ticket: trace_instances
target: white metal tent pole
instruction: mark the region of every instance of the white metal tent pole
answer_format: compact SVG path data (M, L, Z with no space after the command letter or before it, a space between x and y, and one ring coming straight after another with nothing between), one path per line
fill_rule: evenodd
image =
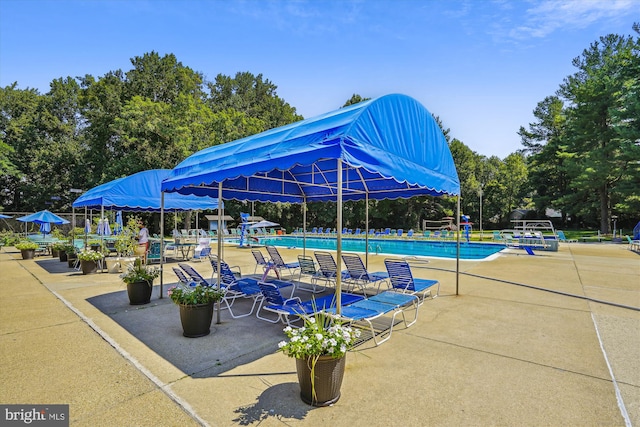
M222 182L219 182L218 187L218 212L217 235L218 240L217 257L217 264L218 282L218 290L220 290L221 284L221 269L222 247L222 216L224 212L222 201ZM221 317L220 313L221 309L221 302L218 300L216 304L217 306L216 324L221 324Z
M306 196L304 196L303 199L303 250L303 256L306 256L306 232L307 228L306 225L307 209L306 200Z
M162 299L163 297L163 267L164 261L163 263L164 251L164 196L165 196L164 192L161 192L160 218L160 294L159 298Z
M459 277L460 255L460 209L461 202L460 199L460 194L457 197L457 234L456 257L456 295L458 295L459 285Z
M365 238L365 268L368 269L368 264L369 246L368 241L369 243L369 206L368 191L365 195L365 233L366 231Z
M342 226L342 161L338 157L337 162L337 238L336 242L337 246L336 263L336 299L336 312L339 316L341 313L341 270L342 272L341 263L342 263L341 254Z
M84 238L84 246L85 250L87 246L88 235L87 235L88 233L86 225L87 217L87 206L85 206L85 223L83 228L85 229Z

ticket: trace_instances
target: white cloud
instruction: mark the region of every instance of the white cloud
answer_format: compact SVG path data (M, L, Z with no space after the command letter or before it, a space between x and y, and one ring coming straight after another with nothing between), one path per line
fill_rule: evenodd
M510 36L515 39L538 38L543 38L558 30L583 29L597 22L605 20L615 20L636 13L640 8L640 1L636 0L548 0L534 3L526 11L526 16L523 23L510 31Z

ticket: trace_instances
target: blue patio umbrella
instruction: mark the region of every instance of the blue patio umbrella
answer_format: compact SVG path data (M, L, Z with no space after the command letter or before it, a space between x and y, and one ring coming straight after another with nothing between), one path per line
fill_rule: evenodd
M114 230L114 234L118 234L122 232L123 230L123 226L122 211L117 211L116 216Z
M5 219L12 218L11 216L3 215L5 214L0 214L0 219Z
M51 232L51 227L50 223L46 222L44 222L40 224L40 231L43 235L43 236Z
M56 215L47 210L43 210L23 217L17 218L18 221L27 222L32 222L40 224L44 223L61 224L67 224L70 222Z

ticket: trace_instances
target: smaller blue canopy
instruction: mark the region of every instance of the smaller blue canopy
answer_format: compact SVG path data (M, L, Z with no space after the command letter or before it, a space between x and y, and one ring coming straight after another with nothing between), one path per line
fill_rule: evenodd
M60 217L47 210L43 210L29 215L18 218L15 218L19 221L26 222L33 222L39 224L47 223L60 224L67 224L70 222Z
M85 207L95 209L104 208L128 211L143 211L152 212L161 210L161 183L172 171L163 169L155 169L141 172L111 181L93 188L82 195L72 204L74 208ZM175 194L165 194L164 209L176 211L218 209L218 198L207 197L188 196Z

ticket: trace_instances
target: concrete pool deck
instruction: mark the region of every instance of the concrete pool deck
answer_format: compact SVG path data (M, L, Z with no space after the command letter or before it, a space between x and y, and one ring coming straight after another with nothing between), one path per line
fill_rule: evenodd
M18 250L4 248L0 253L0 383L0 404L70 404L71 425L331 425L608 425L640 425L640 311L625 306L640 308L640 255L626 249L626 245L563 243L559 251L525 255L524 251L510 250L493 261L460 261L459 295L455 296L455 260L433 259L429 264L413 266L415 276L440 280L440 296L421 305L418 322L408 329L396 328L390 340L377 348L368 342L349 353L341 398L333 408L313 408L299 400L294 361L275 351L282 337L282 325L272 325L254 318L232 319L224 312L209 336L196 339L182 338L177 307L168 298L158 299L159 288L156 284L150 305L129 307L126 291L117 274L84 275L49 257L23 261ZM253 272L255 262L248 250L225 247L224 259L231 265L241 265L244 274ZM384 271L382 256L369 255L369 271ZM164 273L164 291L176 281L169 263ZM279 249L286 261L294 261L300 250ZM208 278L212 269L206 262L191 264ZM297 292L304 299L311 294Z

